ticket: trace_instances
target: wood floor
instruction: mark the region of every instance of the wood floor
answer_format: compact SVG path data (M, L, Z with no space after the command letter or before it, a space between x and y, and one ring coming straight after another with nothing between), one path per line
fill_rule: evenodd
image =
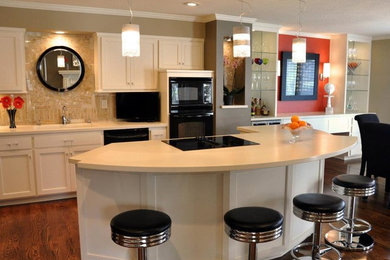
M0 260L28 260L32 259L37 260L80 260L80 254L77 215L77 207L75 198L61 201L29 204L25 205L0 207ZM358 217L362 218L372 223L373 229L370 233L376 242L374 248L371 252L365 253L343 253L343 260L355 259L379 260L390 259L390 209L386 208L386 205L390 199L390 193L384 193L384 179L378 178L378 188L377 193L366 200L358 200L357 205L358 206L357 213ZM331 190L331 181L334 176L348 172L359 172L360 162L345 164L343 161L335 159L328 159L326 162L325 173L325 184L324 193L336 195ZM280 259L284 260L291 259L288 254ZM327 225L324 225L324 233L328 230Z

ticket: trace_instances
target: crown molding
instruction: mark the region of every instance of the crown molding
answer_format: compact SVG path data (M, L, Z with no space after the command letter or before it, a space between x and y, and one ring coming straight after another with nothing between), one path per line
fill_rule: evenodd
M347 34L347 37L348 41L355 41L366 42L370 42L372 41L372 37L370 36L361 35L351 34Z
M389 40L390 39L390 35L380 35L378 36L374 36L373 35L372 40Z
M254 22L252 26L252 31L260 31L275 32L279 32L282 26L281 25L273 24L264 23L258 22Z
M331 35L327 34L312 33L306 32L301 32L300 31L299 36L315 38L326 39L331 39ZM297 31L292 31L282 30L283 29L279 30L279 34L282 34L295 36L297 35Z
M0 0L0 6L6 7L19 8L41 10L53 11L70 12L80 13L97 14L105 15L124 16L130 16L129 10L116 9L100 8L81 6L70 5L56 4L43 3L33 2L27 2L15 0ZM201 17L182 15L168 14L148 12L137 11L133 11L134 18L135 17L149 18L158 19L175 20L193 22L203 22Z

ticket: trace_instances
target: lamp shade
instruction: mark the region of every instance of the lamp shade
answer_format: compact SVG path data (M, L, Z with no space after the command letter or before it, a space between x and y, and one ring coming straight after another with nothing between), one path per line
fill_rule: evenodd
M306 39L304 38L295 38L294 40L293 38L292 49L292 62L295 63L305 63L306 61Z
M57 58L57 67L60 68L64 68L65 66L65 59L64 55L60 54L62 55L58 55Z
M251 56L250 43L250 28L247 26L239 25L241 26L234 26L233 29L233 57L249 57Z
M323 66L323 77L325 78L329 78L330 76L330 63L324 63Z
M122 56L135 57L141 56L140 55L140 36L139 25L135 24L124 24L122 28Z

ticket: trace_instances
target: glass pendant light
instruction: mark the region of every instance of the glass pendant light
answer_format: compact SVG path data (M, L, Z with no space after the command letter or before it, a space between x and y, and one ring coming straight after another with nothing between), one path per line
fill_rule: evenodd
M132 24L133 13L132 11L130 2L129 1L130 17L130 23L128 24L124 24L122 28L122 56L133 57L139 57L140 55L140 36L139 25L135 24Z
M244 3L249 5L246 1L242 0L238 0L241 2L240 26L234 26L233 29L233 57L250 57L251 55L250 40L250 28L247 26L242 25L242 15L244 14L243 9L243 5Z
M300 38L299 36L302 28L301 19L301 15L302 11L301 4L305 0L297 0L299 1L299 5L298 22L299 30L297 33L297 38L293 39L292 48L292 62L295 63L305 63L306 61L306 39L304 38Z

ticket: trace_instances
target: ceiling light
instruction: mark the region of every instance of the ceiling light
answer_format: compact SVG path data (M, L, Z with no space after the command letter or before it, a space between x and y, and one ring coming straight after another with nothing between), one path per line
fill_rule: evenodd
M292 62L295 63L305 63L306 61L306 39L304 38L300 38L300 33L302 29L301 18L302 11L301 4L305 0L298 0L299 2L298 22L298 25L299 29L297 32L297 38L293 39L292 48Z
M124 24L122 28L122 56L133 57L139 57L140 55L140 34L139 25L135 24L132 24L133 13L132 11L130 2L129 1L130 19L130 23L128 24Z
M199 5L198 3L192 2L185 2L184 4L190 7L195 7Z
M55 31L56 34L65 34L65 32L63 31Z

